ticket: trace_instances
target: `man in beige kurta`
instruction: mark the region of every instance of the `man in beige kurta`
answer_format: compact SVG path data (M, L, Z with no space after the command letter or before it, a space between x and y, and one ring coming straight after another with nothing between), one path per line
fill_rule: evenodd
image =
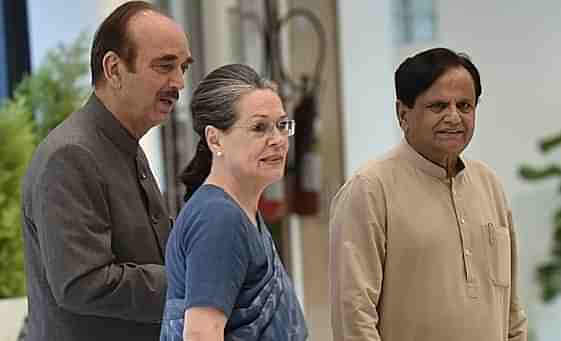
M495 174L483 163L464 159L459 155L472 138L476 104L481 90L478 71L467 58L446 49L433 49L407 60L396 74L396 83L403 76L413 83L411 71L429 65L445 64L440 74L430 75L428 85L404 89L396 84L398 99L398 118L406 138L384 156L365 165L351 177L334 198L331 214L330 276L333 340L432 341L527 341L527 322L518 298L516 234L504 192Z

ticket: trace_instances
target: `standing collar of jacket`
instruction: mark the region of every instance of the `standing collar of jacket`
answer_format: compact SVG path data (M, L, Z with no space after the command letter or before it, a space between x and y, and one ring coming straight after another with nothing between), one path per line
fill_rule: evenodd
M449 178L447 175L446 169L427 159L419 153L403 138L402 141L397 148L397 153L402 155L416 167L425 173L433 177L443 180L448 180ZM463 158L459 155L458 160L460 169L458 173L453 178L458 178L462 177L465 172L466 164Z
M128 131L106 107L96 95L93 92L92 94L84 106L83 111L91 117L92 121L102 132L107 137L121 149L128 154L134 157L137 155L139 147L139 141L128 132Z

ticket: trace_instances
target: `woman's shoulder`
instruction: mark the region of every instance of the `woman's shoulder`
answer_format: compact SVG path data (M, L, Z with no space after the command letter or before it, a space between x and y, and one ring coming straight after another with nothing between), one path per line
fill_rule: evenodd
M185 209L198 210L207 210L220 209L232 213L241 211L239 207L225 191L219 187L212 185L202 185L185 204Z
M202 225L219 226L223 225L234 226L245 226L247 220L243 212L230 196L220 188L212 185L202 185L184 205L177 220L177 224L191 226Z

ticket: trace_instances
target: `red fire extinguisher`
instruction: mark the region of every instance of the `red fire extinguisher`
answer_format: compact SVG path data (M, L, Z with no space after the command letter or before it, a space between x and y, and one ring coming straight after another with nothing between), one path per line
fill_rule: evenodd
M266 188L261 196L259 203L259 209L263 218L267 224L273 224L281 221L284 216L286 216L287 211L286 192L283 181L279 181L270 185Z
M295 148L294 162L295 164L295 178L293 184L293 196L292 211L297 214L302 215L317 215L319 208L321 185L321 160L319 152L318 123L319 124L318 118L316 89L307 87L308 81L304 78L304 91L299 103L295 106L294 113L294 118L296 122L296 131L294 140Z

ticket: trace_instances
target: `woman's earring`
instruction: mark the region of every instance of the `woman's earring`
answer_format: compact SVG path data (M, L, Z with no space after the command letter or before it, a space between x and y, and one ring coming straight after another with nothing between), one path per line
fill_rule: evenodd
M217 151L216 153L217 157L220 157L224 154L220 151Z

